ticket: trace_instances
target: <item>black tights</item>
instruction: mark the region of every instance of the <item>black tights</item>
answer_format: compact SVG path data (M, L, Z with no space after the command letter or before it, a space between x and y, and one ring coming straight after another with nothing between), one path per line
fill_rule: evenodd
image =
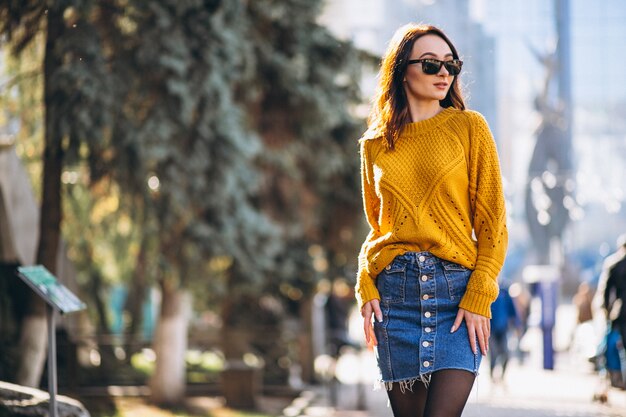
M462 370L449 369L435 372L431 375L431 379L427 389L422 382L418 381L413 385L412 390L405 389L403 393L398 383L393 383L392 390L388 391L390 402L394 417L460 417L471 391L475 378L473 373Z

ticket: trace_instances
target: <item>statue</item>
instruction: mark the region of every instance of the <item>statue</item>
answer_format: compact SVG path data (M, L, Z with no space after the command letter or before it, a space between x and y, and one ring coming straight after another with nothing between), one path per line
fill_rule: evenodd
M569 126L566 109L571 104L563 102L558 95L552 94L552 88L555 84L554 79L559 77L557 52L541 56L536 51L535 54L546 69L546 76L543 90L534 103L541 116L541 122L536 132L536 142L529 166L525 201L527 221L534 249L537 256L536 264L550 264L551 243L555 238L560 239L571 217L569 210L576 205L572 196L575 187Z

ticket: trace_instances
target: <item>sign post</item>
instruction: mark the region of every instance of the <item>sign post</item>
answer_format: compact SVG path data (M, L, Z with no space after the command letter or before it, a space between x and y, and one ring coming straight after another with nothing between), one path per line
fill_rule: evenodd
M49 404L49 410L50 417L58 417L56 402L57 386L55 315L58 310L62 314L78 311L87 307L80 299L64 286L43 266L37 265L38 266L18 267L18 276L46 302L47 306L48 353L48 388L50 397Z

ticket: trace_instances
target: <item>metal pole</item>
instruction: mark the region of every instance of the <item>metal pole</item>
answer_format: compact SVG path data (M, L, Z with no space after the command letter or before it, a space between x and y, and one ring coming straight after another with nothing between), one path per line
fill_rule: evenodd
M568 143L572 142L572 135L573 109L571 85L571 57L570 4L570 0L556 0L556 22L558 38L557 58L559 67L558 72L558 96L564 106L565 127L567 136Z
M57 385L56 353L55 315L56 310L48 304L47 306L48 342L48 376L49 404L49 411L50 417L58 417L57 407L56 403Z
M554 370L554 357L553 334L556 316L556 294L555 290L556 282L551 279L550 281L545 281L540 283L542 303L542 322L543 344L543 368L547 370Z
M543 329L543 369L548 370L554 370L554 359L553 340L552 327L547 329Z

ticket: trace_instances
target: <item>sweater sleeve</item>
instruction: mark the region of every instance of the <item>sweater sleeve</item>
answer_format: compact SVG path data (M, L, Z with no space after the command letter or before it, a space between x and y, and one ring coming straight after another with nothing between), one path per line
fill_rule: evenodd
M374 240L379 231L378 222L380 202L375 190L375 186L373 168L373 163L367 150L367 140L362 139L360 145L361 174L361 178L363 205L366 219L369 226L370 230L361 248L358 258L358 268L355 291L359 309L367 302L373 299L381 299L375 284L375 277L371 277L368 271L368 251L369 243Z
M488 125L484 118L477 112L468 112L471 116L469 173L470 185L470 201L473 212L473 227L477 242L477 258L474 270L469 280L466 292L460 303L460 308L491 318L490 305L497 298L498 290L497 278L504 262L508 241L508 235L506 224L505 201L504 197L498 156L495 142Z

